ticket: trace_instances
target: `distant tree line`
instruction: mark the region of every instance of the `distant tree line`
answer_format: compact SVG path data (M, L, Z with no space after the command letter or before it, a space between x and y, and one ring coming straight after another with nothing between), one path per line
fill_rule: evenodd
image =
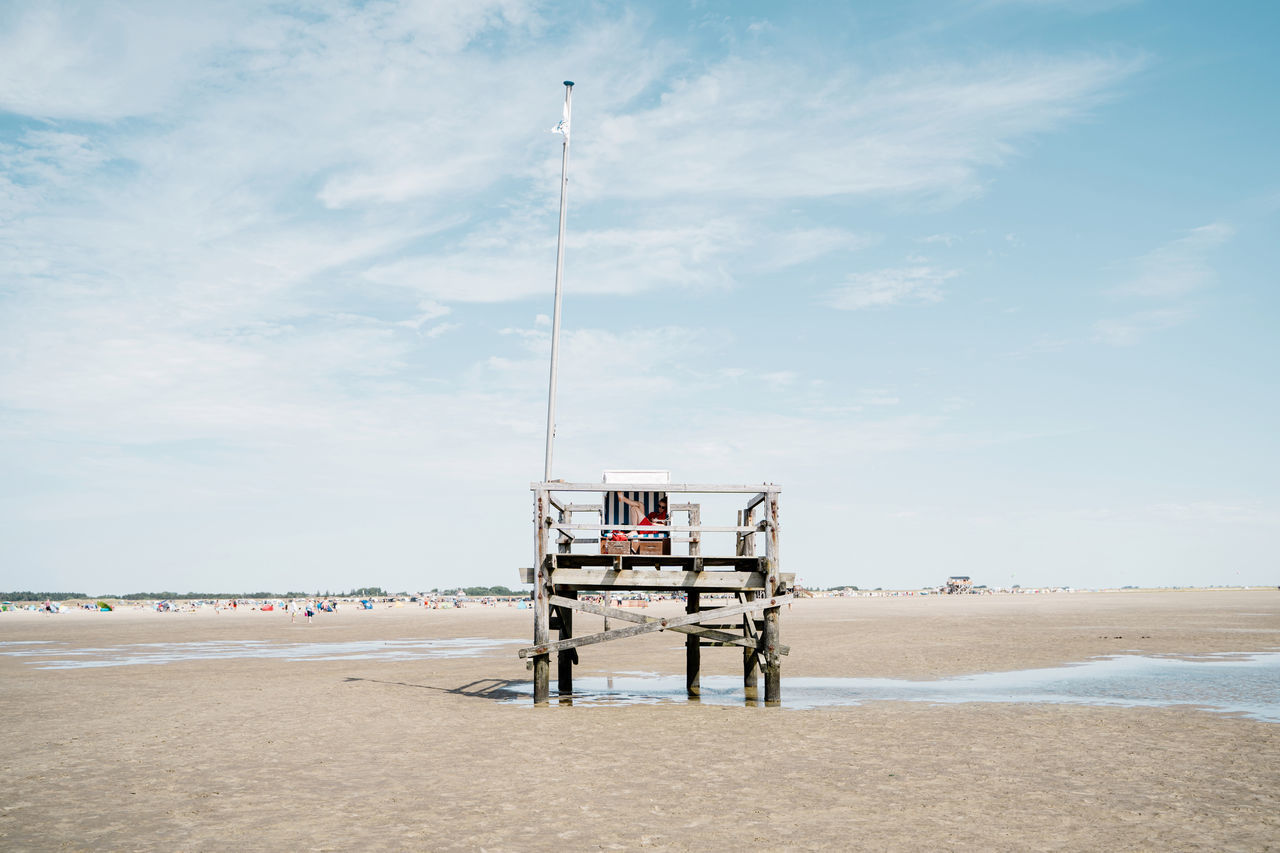
M527 593L513 591L503 584L495 586L486 586L464 587L460 589L469 597L502 596L526 596ZM442 590L438 588L431 591L436 594L452 594L457 592L458 587Z
M0 600L13 601L43 601L47 600L60 601L72 599L88 599L85 594L78 592L45 592L18 591L14 592L0 592Z

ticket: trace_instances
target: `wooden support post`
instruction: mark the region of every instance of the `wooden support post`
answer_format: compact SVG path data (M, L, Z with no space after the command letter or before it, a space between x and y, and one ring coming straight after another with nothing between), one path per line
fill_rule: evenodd
M688 634L685 639L686 663L686 680L687 694L691 697L700 697L700 669L701 647L700 637L695 634ZM698 613L700 609L700 593L696 591L688 591L685 612L691 614Z
M573 667L577 660L577 649L565 649L557 652L558 680L558 690L561 697L572 695ZM573 610L567 607L557 608L560 624L559 639L563 640L573 638ZM579 594L575 591L566 591L563 595L568 598L576 599Z
M572 695L573 667L577 660L576 648L557 652L557 673L558 691L561 697ZM573 638L573 611L568 608L555 608L559 624L558 636L561 640ZM557 530L557 552L563 554L571 553L572 540L561 530ZM561 525L572 520L572 513L561 509L558 519ZM577 598L577 591L567 591L564 596L571 598Z
M766 704L778 704L781 700L780 677L780 658L775 649L780 640L779 608L770 608L765 611L764 641L766 650L765 667L765 698Z
M780 607L771 607L764 611L764 652L765 698L766 704L778 704L781 700L780 678L781 658L777 648L780 643ZM768 491L764 505L766 556L768 562L766 592L772 599L781 595L779 569L778 492Z
M758 676L759 662L759 651L754 648L743 648L744 695L746 700L754 702L759 698ZM748 612L743 615L742 621L744 637L749 638L753 637L755 633L754 620L756 614ZM755 598L755 593L749 591L742 594L742 600L752 602Z
M602 598L602 603L606 608L612 606L612 591L605 589ZM610 631L610 619L607 615L603 617L603 631ZM600 523L604 525L604 511L602 505L600 516ZM601 530L599 534L602 544L607 531Z
M534 569L533 599L534 621L534 646L541 646L550 642L550 630L549 623L550 567L546 558L546 538L549 515L548 493L543 489L535 489L535 549L536 561ZM533 656L534 692L534 704L547 704L549 697L549 673L550 655L545 653Z
M701 638L695 634L688 634L685 639L686 651L686 684L688 697L700 697ZM700 592L691 590L687 592L686 613L697 613L700 609ZM691 556L700 556L700 538L698 532L692 532L689 550ZM695 505L689 508L689 521L691 527L700 527L700 506Z

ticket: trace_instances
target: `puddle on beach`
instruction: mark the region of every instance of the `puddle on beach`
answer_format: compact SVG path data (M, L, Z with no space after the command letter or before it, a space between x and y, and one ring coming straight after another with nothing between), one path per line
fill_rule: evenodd
M782 708L797 709L860 705L877 701L904 701L946 704L971 702L1068 704L1123 707L1156 707L1189 706L1218 713L1234 713L1265 722L1280 722L1280 652L1210 655L1193 658L1121 656L1052 668L990 673L925 681L872 678L782 678ZM573 697L557 697L553 685L552 702L586 706L701 702L716 705L763 704L744 700L741 678L730 676L702 677L700 699L690 700L685 694L684 676L626 675L575 679ZM517 702L529 703L532 684L514 686L521 695Z
M860 705L878 701L905 701L944 704L968 702L1069 704L1123 707L1190 706L1214 712L1239 714L1257 720L1280 723L1280 651L1248 654L1220 654L1191 657L1123 655L1052 668L990 673L923 681L877 678L783 678L781 707L799 709ZM393 661L477 657L524 643L519 639L453 638L374 641L287 643L255 640L133 644L93 648L76 648L63 643L36 641L0 641L0 656L15 657L38 669L55 670L165 664L201 660L270 659L289 661ZM623 673L610 677L577 677L573 696L558 697L553 688L552 702L585 706L691 703L715 705L764 704L745 700L739 676L703 676L701 699L691 700L685 695L684 674ZM501 691L510 703L529 704L532 693L532 683L510 685Z
M523 644L522 640L498 640L487 638L451 638L447 639L404 639L400 640L304 643L281 643L254 640L132 644L98 648L72 648L65 644L39 641L0 642L0 656L30 658L26 662L39 669L70 669L163 664L195 660L276 659L290 661L374 660L385 661L475 657L513 645Z

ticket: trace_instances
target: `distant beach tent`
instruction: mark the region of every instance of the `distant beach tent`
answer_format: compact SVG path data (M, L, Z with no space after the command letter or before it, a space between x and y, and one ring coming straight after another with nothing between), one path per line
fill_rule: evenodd
M105 601L98 601L96 604L99 611L105 612L109 612L113 611L113 607Z

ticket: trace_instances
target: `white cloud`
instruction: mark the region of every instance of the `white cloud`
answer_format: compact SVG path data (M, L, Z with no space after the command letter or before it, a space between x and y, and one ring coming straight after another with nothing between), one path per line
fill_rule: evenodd
M448 307L430 300L425 300L419 304L420 313L411 319L397 322L397 325L418 329L427 322L449 314L452 310Z
M7 4L0 8L0 109L34 117L104 121L153 114L172 104L183 90L197 81L202 63L214 48L228 37L240 10L231 7L218 14L202 5L183 6L161 3L135 4L108 2L87 4L51 1L34 4Z
M1186 322L1193 316L1191 310L1184 308L1162 308L1151 310L1141 311L1122 317L1101 319L1094 324L1095 339L1112 346L1132 346L1138 344L1150 333L1178 326Z
M734 251L748 247L741 223L733 219L721 219L654 228L574 229L567 234L565 286L577 293L631 294L657 288L724 286L730 279L725 267ZM556 238L553 231L532 236L529 229L512 220L492 230L477 230L457 249L448 253L401 259L373 267L366 274L370 281L405 288L444 302L493 302L547 295L551 290Z
M893 193L961 198L979 191L978 169L1015 155L1019 140L1051 129L1090 108L1137 66L1130 61L1093 58L1074 60L994 60L979 66L926 66L912 72L869 78L848 67L811 79L815 69L776 62L729 60L695 76L677 79L652 109L609 116L575 142L583 156L576 183L588 197L650 198L689 193L748 198L808 198Z
M836 252L856 252L878 244L882 239L882 235L856 232L847 229L828 227L794 229L770 235L768 243L756 248L764 250L763 268L771 270L783 269L805 263Z
M443 323L432 327L425 332L425 336L429 338L435 338L452 331L461 328L461 324L455 323Z
M1171 242L1137 259L1133 264L1134 269L1131 279L1120 287L1117 292L1124 295L1158 298L1180 297L1207 286L1215 280L1215 273L1209 262L1210 254L1233 236L1235 229L1224 223L1214 223L1190 230L1185 236Z
M1216 281L1216 274L1210 262L1211 253L1233 237L1234 229L1225 223L1213 223L1192 230L1185 235L1138 258L1131 263L1129 280L1112 291L1112 297L1119 300L1138 301L1148 306L1123 316L1099 319L1094 326L1094 339L1113 346L1132 346L1138 344L1149 334L1183 324L1195 316L1195 311L1187 301L1188 297Z
M795 371L783 370L781 371L771 371L760 374L760 378L768 388L777 389L788 387L794 384L798 377Z
M960 274L955 270L945 270L923 264L901 268L888 268L862 273L849 274L845 283L830 291L825 301L832 307L844 310L856 310L902 304L940 302L943 298L942 283Z
M950 419L911 413L918 387L847 389L847 375L825 384L807 362L787 371L765 367L750 323L775 306L716 292L760 276L862 251L882 239L856 203L873 196L905 208L982 193L987 171L1107 98L1136 64L1107 58L1000 56L975 64L922 59L902 74L869 74L850 61L831 68L779 49L717 60L633 13L572 23L548 6L518 2L316 3L296 15L277 5L11 4L0 11L0 108L15 115L0 137L0 404L7 489L0 489L0 534L67 517L84 523L57 528L59 540L108 543L108 552L66 557L54 538L23 532L31 565L147 566L150 579L190 564L210 578L234 569L253 579L289 559L349 582L352 572L393 570L419 578L421 538L443 528L493 536L496 563L527 559L527 530L493 520L525 517L519 481L540 475L549 317L499 302L551 296L559 145L544 131L559 116L559 79L577 77L566 289L573 294L685 296L725 324L644 327L625 313L574 320L562 343L557 471L591 475L618 464L657 465L709 480L816 478L874 455L1014 439L969 434ZM957 271L919 259L851 275L826 301L845 309L938 302ZM465 556L467 535L433 543L440 565ZM951 226L933 221L910 225L904 240ZM951 246L960 239L944 231L921 240ZM508 526L518 553L504 551Z

